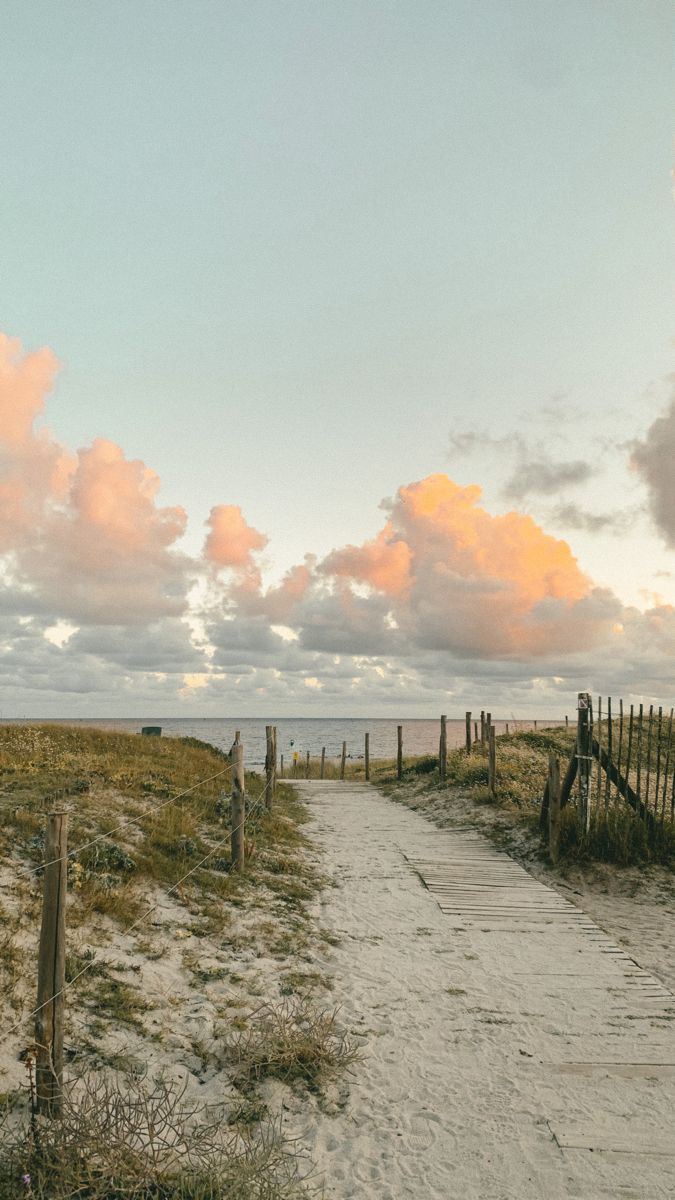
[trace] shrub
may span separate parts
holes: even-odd
[[[232,1035],[228,1043],[228,1050],[235,1064],[235,1076],[241,1085],[271,1077],[290,1083],[302,1080],[311,1090],[319,1090],[320,1086],[357,1060],[357,1047],[337,1027],[337,1010],[316,1010],[306,997],[293,997],[274,1005],[264,1005],[252,1016],[246,1028]]]
[[[185,1102],[185,1088],[163,1080],[152,1085],[125,1076],[120,1082],[103,1076],[85,1076],[75,1092],[66,1089],[60,1120],[26,1119],[17,1126],[7,1111],[0,1125],[0,1200],[70,1200],[74,1195],[96,1200],[209,1200],[227,1196],[233,1200],[289,1200],[306,1194],[299,1181],[297,1161],[289,1154],[275,1128],[260,1129],[256,1137],[239,1128],[233,1133],[222,1116],[213,1116]]]

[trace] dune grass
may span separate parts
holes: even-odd
[[[605,774],[601,775],[598,799],[598,769],[595,763],[591,784],[591,828],[586,834],[579,828],[575,789],[570,803],[563,811],[561,854],[566,859],[592,859],[626,865],[653,862],[675,868],[675,823],[670,820],[668,805],[665,820],[658,819],[651,823],[643,821],[612,788],[609,803],[605,803]],[[559,757],[563,773],[575,747],[576,729],[557,726],[538,730],[518,731],[496,737],[497,782],[495,803],[504,812],[508,811],[514,819],[536,828],[548,772],[548,760],[551,750]],[[414,788],[416,793],[432,792],[439,796],[447,795],[447,803],[451,806],[453,793],[459,788],[478,804],[492,803],[488,787],[488,764],[486,748],[477,743],[469,756],[464,749],[450,749],[447,760],[446,779],[441,783],[438,758],[430,755],[404,759],[401,783],[397,780],[396,762],[392,760],[371,763],[371,781],[394,796]],[[657,766],[657,750],[643,740],[639,758],[643,784],[649,768],[653,782]],[[639,751],[634,744],[630,781],[635,783]],[[614,756],[619,739],[618,722],[613,722]],[[603,722],[603,745],[606,745],[607,729]],[[362,769],[350,777],[363,778]],[[624,756],[627,735],[624,730]]]

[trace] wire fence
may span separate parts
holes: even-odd
[[[205,870],[217,854],[229,843],[231,848],[231,869],[236,868],[235,848],[237,835],[270,810],[276,786],[276,764],[269,760],[266,780],[261,791],[251,802],[245,794],[243,767],[243,747],[238,743],[239,754],[235,762],[172,795],[160,803],[146,806],[142,811],[115,824],[112,828],[61,853],[50,857],[29,872],[29,877],[44,873],[43,930],[41,937],[40,955],[42,960],[45,924],[48,914],[49,881],[68,869],[68,862],[100,843],[160,812],[168,806],[195,794],[204,786],[228,775],[233,775],[233,813],[235,792],[239,789],[239,801],[243,806],[243,816],[235,823],[231,819],[226,833],[209,847],[208,851],[162,891],[160,896],[124,927],[122,933],[126,937],[140,930],[163,904],[199,872]],[[44,1065],[46,1059],[50,1084],[43,1111],[54,1112],[58,1111],[63,1072],[63,1004],[66,993],[101,961],[100,955],[93,953],[74,975],[65,978],[65,936],[60,946],[54,934],[54,945],[47,947],[50,970],[54,964],[54,979],[60,968],[63,984],[49,990],[47,998],[23,1013],[7,1028],[1,1031],[0,1035],[5,1042],[32,1021],[36,1021],[35,1052]],[[56,1011],[59,1029],[49,1022],[49,1044],[40,1044],[39,1024],[47,1014],[50,1018]],[[0,999],[5,1001],[12,996],[13,988],[4,992]],[[82,1051],[76,1051],[68,1057],[71,1063]],[[65,912],[60,917],[65,931]],[[40,1090],[38,1085],[38,1106],[40,1102]],[[38,975],[43,964],[38,964]],[[56,965],[58,955],[62,961]],[[63,893],[66,885],[62,879]]]

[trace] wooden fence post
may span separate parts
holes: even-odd
[[[444,783],[446,776],[447,754],[447,719],[446,715],[441,715],[440,722],[439,764],[440,781]]]
[[[326,750],[325,745],[322,749],[321,754],[320,779],[322,780],[324,779],[325,769],[325,760]]]
[[[590,785],[592,750],[592,732],[589,719],[590,713],[591,698],[590,693],[578,693],[577,745],[576,749],[578,764],[579,786],[579,819],[582,831],[588,833],[590,826]]]
[[[480,736],[481,746],[485,746],[486,734],[486,726],[485,713],[482,709],[480,717]]]
[[[266,754],[265,763],[266,785],[265,801],[267,810],[271,811],[273,807],[274,765],[273,730],[271,725],[266,725]]]
[[[397,725],[397,777],[398,781],[402,781],[403,744],[403,729],[402,725]]]
[[[489,750],[490,740],[490,732],[492,728],[492,714],[488,712],[485,719],[486,723],[486,740]]]
[[[48,815],[46,830],[42,920],[39,946],[37,1010],[35,1024],[37,1103],[38,1111],[54,1116],[60,1113],[63,1076],[64,1002],[66,939],[65,921],[68,861],[67,856],[67,813],[59,810]]]
[[[283,752],[280,757],[280,778],[284,779],[284,757]]]
[[[478,722],[474,720],[474,743],[477,744],[478,742]]]
[[[237,870],[243,870],[245,866],[245,831],[244,826],[246,811],[245,792],[244,759],[243,745],[237,740],[232,749],[232,783],[231,806],[231,859],[232,867]]]
[[[569,725],[569,719],[568,715],[565,715],[565,728],[568,729]]]
[[[561,822],[561,788],[559,760],[553,751],[549,751],[549,772],[548,776],[549,798],[549,850],[551,861],[554,865],[558,863],[560,848]]]
[[[370,765],[369,742],[369,732],[365,732],[364,758],[365,760],[365,780],[370,781]]]
[[[494,727],[490,724],[489,731],[488,762],[488,782],[491,799],[496,801],[496,755],[495,732]]]
[[[310,751],[308,750],[306,754],[306,778],[310,778]]]
[[[346,741],[343,741],[342,745],[342,749],[340,771],[340,779],[344,781],[345,775],[346,749]]]
[[[466,727],[465,732],[465,742],[467,754],[471,754],[472,747],[471,730],[471,719],[472,715],[469,710],[465,715],[465,723]]]
[[[277,780],[277,727],[273,725],[272,730],[272,800],[274,800],[276,796]]]

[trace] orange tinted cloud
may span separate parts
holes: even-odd
[[[0,336],[0,553],[11,553],[17,580],[30,587],[45,606],[76,620],[96,620],[107,623],[140,622],[157,616],[182,612],[187,588],[186,560],[172,551],[173,544],[186,528],[186,514],[182,508],[158,508],[156,501],[160,481],[156,474],[139,461],[128,461],[119,445],[101,438],[75,456],[56,443],[47,430],[36,430],[35,421],[42,413],[59,364],[49,349],[23,355],[18,340]]]
[[[34,525],[46,503],[61,500],[67,495],[69,483],[75,464],[74,457],[57,444],[46,430],[35,432],[34,423],[43,413],[46,395],[53,385],[58,366],[55,356],[46,348],[23,356],[20,341],[0,333],[0,553],[10,552]]]
[[[236,505],[220,505],[212,508],[207,523],[209,530],[205,543],[204,552],[208,561],[217,567],[249,568],[254,566],[252,555],[266,547],[268,540],[266,536],[247,524],[240,507]]]
[[[349,546],[334,552],[320,565],[323,571],[364,584],[391,598],[392,617],[404,638],[422,647],[450,650],[458,656],[485,657],[537,656],[590,644],[606,632],[608,602],[605,593],[598,593],[581,570],[567,543],[545,533],[530,517],[514,512],[493,516],[480,506],[480,487],[461,487],[440,473],[400,488],[390,507],[389,519],[378,537],[360,547]]]
[[[326,573],[353,579],[359,582],[366,583],[388,595],[399,596],[406,592],[411,582],[411,568],[412,554],[409,545],[397,535],[391,522],[387,523],[377,536],[360,547],[349,545],[332,553],[322,564],[322,568]]]

